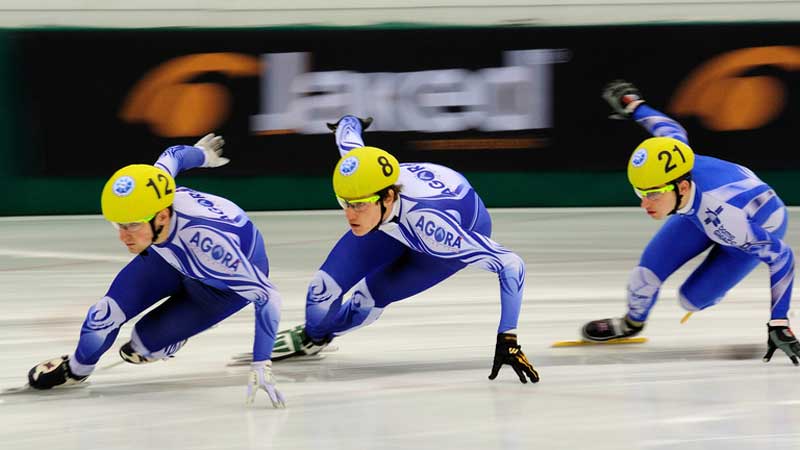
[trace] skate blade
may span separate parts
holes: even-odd
[[[326,353],[335,352],[339,350],[339,349],[338,345],[334,344],[330,344],[328,345],[319,352],[322,353]]]
[[[322,352],[312,355],[308,355],[294,356],[281,360],[277,362],[278,364],[290,361],[300,362],[303,361],[314,361],[324,359],[326,358],[326,355],[322,354]]]
[[[314,361],[323,359],[327,356],[320,353],[313,355],[300,355],[287,357],[277,361],[273,361],[273,364],[282,364],[288,361],[293,361],[297,362],[306,361]],[[225,366],[230,367],[249,366],[252,362],[252,354],[248,354],[235,355],[227,365]]]
[[[553,343],[551,346],[556,348],[561,347],[590,346],[595,345],[609,345],[632,344],[640,344],[645,343],[649,340],[645,337],[630,337],[628,338],[620,338],[599,342],[584,340],[558,341]]]
[[[324,359],[328,356],[319,352],[312,355],[298,355],[286,356],[276,360],[273,359],[273,364],[283,364],[289,362],[315,361]]]
[[[339,351],[339,346],[334,344],[329,344],[318,353],[314,355],[308,356],[293,356],[281,360],[290,359],[297,360],[298,358],[315,359],[322,359],[321,353],[330,353]],[[248,351],[247,353],[243,353],[235,354],[231,359],[232,361],[237,362],[244,362],[249,363],[252,361],[253,353]],[[318,356],[319,354],[320,358],[314,358]]]
[[[120,360],[114,362],[98,368],[96,371],[103,371],[108,370],[110,369],[126,363],[126,361],[124,360]]]
[[[85,387],[89,385],[89,381],[84,381],[84,382],[66,385],[62,385],[43,390],[33,388],[27,383],[22,386],[7,388],[0,390],[0,396],[8,395],[23,394],[29,393],[34,394],[44,394],[54,392],[62,392]]]
[[[0,391],[0,395],[11,395],[29,392],[32,392],[34,389],[28,384],[24,384],[26,385],[16,387],[6,388]]]

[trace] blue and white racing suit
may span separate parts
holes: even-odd
[[[101,356],[113,343],[122,325],[162,299],[166,301],[150,311],[135,324],[131,339],[134,350],[145,356],[157,358],[168,356],[178,350],[186,339],[212,326],[251,303],[255,305],[256,312],[254,345],[254,362],[270,359],[280,315],[281,296],[268,279],[269,267],[263,237],[241,208],[224,198],[182,187],[176,187],[168,238],[165,242],[153,245],[137,256],[118,273],[105,296],[89,309],[76,350],[70,358],[70,369],[77,375],[89,375]],[[204,165],[205,157],[201,149],[189,146],[175,146],[164,151],[155,165],[175,177],[179,172]]]
[[[697,154],[692,175],[691,189],[687,204],[670,217],[645,248],[639,264],[632,272],[628,286],[628,316],[634,321],[645,321],[655,303],[662,283],[675,271],[691,259],[710,248],[710,252],[678,290],[681,306],[690,311],[701,310],[719,302],[728,291],[752,271],[762,261],[769,267],[771,290],[771,319],[785,319],[790,305],[794,273],[793,251],[783,240],[786,232],[788,215],[784,204],[773,189],[747,168],[730,162]],[[676,121],[643,103],[633,112],[633,118],[653,135],[671,137],[688,144],[687,133]]]
[[[497,274],[500,282],[501,316],[497,332],[514,332],[517,326],[525,278],[525,264],[521,258],[491,239],[491,218],[479,196],[462,175],[450,168],[428,163],[400,163],[400,176],[397,185],[401,186],[400,196],[387,219],[375,230],[359,238],[349,231],[342,236],[312,280],[308,289],[306,307],[306,332],[313,340],[324,340],[370,324],[377,319],[388,304],[410,297],[437,284],[470,264]],[[360,123],[350,116],[341,120],[336,133],[337,144],[342,155],[354,148],[363,146]],[[354,293],[347,299],[342,298],[352,287]]]

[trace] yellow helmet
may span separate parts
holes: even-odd
[[[174,180],[170,174],[163,170],[150,165],[134,164],[122,168],[113,174],[104,186],[101,197],[101,204],[103,216],[110,222],[122,223],[141,222],[149,221],[155,213],[169,206],[173,203],[176,188]]]
[[[691,147],[676,139],[667,137],[654,137],[644,140],[634,151],[630,157],[627,169],[628,178],[633,187],[642,190],[660,186],[671,182],[689,173],[693,169],[695,157]]]
[[[374,147],[360,147],[350,151],[341,158],[334,169],[333,178],[333,186],[336,196],[346,200],[358,200],[375,194],[385,188],[394,184],[399,179],[399,164],[396,158],[384,150]]]

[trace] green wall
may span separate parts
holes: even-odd
[[[532,173],[474,173],[466,174],[489,207],[513,207],[636,206],[638,201],[628,184],[624,172],[595,173],[551,172]],[[284,210],[337,208],[328,177],[264,177],[239,179],[202,177],[178,179],[182,185],[230,198],[246,210]],[[4,174],[2,184],[5,199],[0,206],[0,215],[82,214],[99,213],[99,196],[105,179],[93,178],[37,178],[8,176]],[[792,171],[761,172],[762,178],[773,186],[788,205],[800,205],[800,172]],[[8,146],[4,146],[3,159],[8,157]]]

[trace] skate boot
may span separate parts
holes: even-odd
[[[584,325],[582,329],[582,335],[585,340],[596,342],[602,342],[614,339],[626,338],[634,336],[640,333],[644,327],[644,323],[638,323],[631,321],[627,316],[623,318],[613,318],[591,321]]]
[[[119,349],[119,356],[125,361],[132,364],[145,364],[168,359],[173,358],[175,353],[188,341],[184,340],[169,346],[151,356],[145,356],[135,351],[130,340]]]
[[[80,383],[87,379],[89,375],[83,376],[79,376],[72,373],[69,367],[69,357],[66,355],[46,361],[45,361],[33,367],[28,374],[28,382],[30,386],[35,389],[42,390],[50,389],[55,387],[72,385]]]
[[[275,343],[273,348],[271,360],[276,361],[298,356],[307,356],[316,355],[330,343],[332,339],[327,339],[320,341],[313,341],[306,333],[303,325],[299,325],[291,329],[281,331],[277,333]]]

